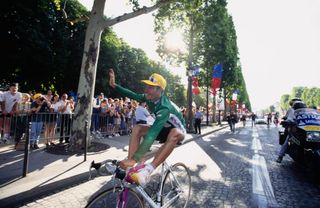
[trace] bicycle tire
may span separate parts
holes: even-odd
[[[118,187],[108,189],[95,197],[87,204],[86,208],[116,208],[119,196],[119,195],[122,190],[120,186],[116,186]],[[127,199],[127,208],[143,208],[144,206],[143,201],[139,198],[138,194],[133,191],[134,190],[129,189]]]
[[[180,190],[184,192],[181,194],[169,207],[181,208],[185,208],[188,205],[191,192],[191,178],[189,170],[185,164],[181,163],[177,163],[171,166],[171,171],[169,170],[166,172],[162,186],[161,199],[161,205],[165,205],[168,201],[177,195],[180,191]],[[174,178],[175,176],[176,180]]]

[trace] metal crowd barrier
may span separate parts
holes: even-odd
[[[9,136],[8,140],[12,142],[18,142],[26,133],[30,132],[30,138],[32,138],[32,134],[40,127],[39,142],[46,142],[46,140],[68,141],[71,135],[71,131],[73,119],[72,120],[73,114],[47,113],[21,113],[12,115],[8,114],[6,115],[0,114],[0,136],[2,143],[6,134]],[[99,134],[100,137],[107,137],[130,134],[132,128],[135,123],[134,118],[130,119],[126,119],[124,118],[117,122],[114,118],[106,114],[97,113],[92,115],[91,124],[90,130],[92,134]]]

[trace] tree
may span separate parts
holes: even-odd
[[[182,0],[169,5],[167,5],[159,9],[155,19],[155,31],[158,36],[157,40],[158,44],[158,48],[157,51],[162,58],[170,63],[174,63],[181,66],[187,66],[188,73],[190,73],[197,62],[195,57],[194,44],[199,36],[199,32],[201,31],[201,20],[203,17],[202,10],[203,6],[203,1],[199,0],[192,1],[186,0]],[[172,49],[166,45],[166,35],[170,32],[179,30],[183,32],[183,40],[188,48],[185,52],[180,48]],[[191,85],[192,77],[190,74],[187,74],[188,78],[187,101],[188,104],[187,109],[187,118],[186,122],[187,126],[187,130],[193,131],[192,124],[192,83]]]
[[[76,89],[78,80],[73,78],[79,76],[83,47],[85,24],[79,23],[75,25],[71,25],[63,19],[62,13],[56,9],[56,7],[52,0],[34,1],[23,1],[13,0],[7,2],[0,15],[1,25],[3,25],[1,36],[4,42],[3,47],[4,52],[3,59],[4,58],[0,80],[5,80],[19,82],[20,86],[20,90],[30,90],[45,91],[50,88],[60,91],[64,89]],[[76,17],[86,13],[84,7],[74,0],[70,0],[67,6],[72,8],[69,15]]]
[[[290,95],[288,94],[284,94],[286,95],[282,95],[280,99],[280,108],[284,111],[288,110],[290,106],[289,107]]]
[[[92,99],[94,95],[94,89],[96,78],[96,72],[99,54],[101,35],[102,31],[118,23],[155,10],[161,6],[170,2],[169,0],[163,0],[159,1],[153,6],[140,8],[137,0],[131,0],[134,6],[134,11],[130,13],[108,20],[103,18],[104,7],[105,5],[105,0],[95,0],[93,6],[90,16],[86,32],[84,50],[81,67],[78,89],[78,100],[77,100],[72,128],[71,143],[72,149],[79,149],[83,147],[83,142],[86,137],[86,133],[88,126],[85,126],[86,122],[90,121],[92,113]]]
[[[292,91],[290,96],[292,97],[290,98],[301,98],[304,90],[305,90],[305,87],[293,87]]]
[[[244,79],[241,70],[241,66],[239,62],[236,35],[232,18],[228,13],[226,8],[227,2],[224,0],[200,0],[196,1],[180,1],[165,8],[160,9],[156,17],[156,25],[155,32],[159,35],[158,42],[158,52],[161,57],[172,63],[183,64],[189,66],[199,65],[206,70],[201,72],[199,82],[201,87],[211,86],[211,76],[213,66],[219,63],[223,63],[223,68],[222,87],[225,88],[226,97],[230,99],[235,90],[239,90],[239,101],[246,104],[249,109],[251,109],[250,101],[248,96]],[[165,34],[175,29],[181,29],[184,33],[184,40],[189,49],[186,53],[180,50],[170,50],[166,47]],[[193,57],[191,65],[189,57]]]

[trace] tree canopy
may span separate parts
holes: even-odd
[[[285,94],[281,96],[280,103],[280,108],[283,110],[288,110],[290,106],[289,105],[289,101],[293,98],[301,98],[302,100],[308,107],[313,108],[320,107],[320,88],[316,87],[310,87],[312,88],[304,87],[293,87],[291,93],[292,94]]]
[[[230,100],[235,89],[239,92],[238,101],[241,103],[245,103],[247,108],[251,109],[251,106],[244,79],[241,70],[241,66],[239,61],[236,34],[232,18],[228,13],[226,8],[227,4],[226,0],[203,0],[189,1],[185,0],[170,4],[161,8],[156,16],[155,25],[155,31],[158,35],[158,51],[161,57],[168,61],[175,63],[182,63],[186,66],[192,66],[199,65],[203,69],[200,75],[200,86],[205,87],[211,85],[211,76],[213,66],[219,63],[223,63],[223,74],[221,87],[225,89],[226,97]],[[169,50],[166,45],[165,38],[166,34],[175,29],[179,29],[184,32],[184,40],[189,49],[188,51],[174,50]],[[194,57],[191,64],[189,56]]]
[[[78,19],[89,16],[89,12],[76,0],[69,0],[65,6],[65,10],[67,14],[67,20],[61,9],[64,5],[64,2],[51,0],[35,1],[22,1],[15,0],[7,2],[1,13],[2,31],[2,36],[4,39],[4,44],[3,69],[0,77],[1,83],[6,83],[14,81],[19,83],[21,91],[26,91],[33,90],[39,92],[44,92],[49,89],[62,93],[77,90],[78,84],[84,45],[84,39],[87,26],[86,17],[83,22]],[[117,74],[117,82],[129,88],[139,92],[143,91],[143,85],[139,84],[140,80],[150,76],[151,73],[156,72],[161,73],[169,80],[167,94],[180,105],[184,105],[185,99],[185,91],[183,86],[180,82],[180,78],[171,74],[164,66],[149,59],[142,49],[132,48],[115,34],[110,27],[103,32],[101,40],[100,53],[97,70],[95,92],[106,92],[107,95],[114,96],[120,96],[110,91],[106,80],[107,70],[112,66]]]

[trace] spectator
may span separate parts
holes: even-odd
[[[31,120],[31,129],[30,148],[33,149],[39,149],[38,143],[39,143],[40,136],[43,125],[43,121],[44,121],[43,117],[46,116],[42,113],[48,113],[51,105],[51,103],[44,98],[41,93],[38,93],[34,95],[33,100],[34,100],[31,105],[31,113],[32,111]]]
[[[99,130],[99,122],[100,106],[101,104],[104,99],[104,93],[101,92],[97,97],[98,98],[93,98],[93,107],[91,125],[90,130],[94,132]]]
[[[65,92],[62,96],[60,101],[59,102],[59,106],[58,110],[61,114],[60,129],[60,138],[59,142],[61,145],[64,139],[65,143],[69,143],[69,141],[71,130],[70,132],[72,117],[72,113],[74,109],[74,107],[73,102],[68,100],[68,96]]]
[[[47,123],[46,121],[45,128],[45,133],[46,145],[47,147],[50,145],[55,145],[53,141],[54,137],[54,135],[57,123],[58,113],[58,109],[60,104],[59,101],[59,96],[56,92],[52,97],[51,101],[50,114],[49,112]]]
[[[51,101],[53,97],[52,92],[51,90],[48,90],[46,95],[44,95],[44,97],[46,100]]]
[[[31,108],[30,97],[30,95],[26,93],[24,93],[20,102],[18,103],[16,121],[15,145],[15,149],[16,149],[18,144],[24,136],[27,131],[28,133],[28,123],[29,119],[28,119]]]
[[[201,134],[201,124],[203,117],[203,113],[201,112],[200,111],[198,106],[196,109],[196,112],[194,113],[195,125],[194,123],[195,130],[195,134]]]
[[[146,108],[146,103],[144,102],[140,102],[135,112],[136,124],[141,124],[146,125],[147,123],[147,119],[149,115],[150,117],[150,114],[148,110]]]
[[[3,93],[2,96],[2,116],[3,114],[2,120],[3,118],[2,122],[4,125],[4,130],[3,128],[4,134],[3,141],[4,143],[8,142],[10,135],[11,121],[12,117],[17,111],[17,106],[20,101],[22,97],[22,95],[19,91],[18,93],[18,83],[11,83],[9,87],[9,91]]]

